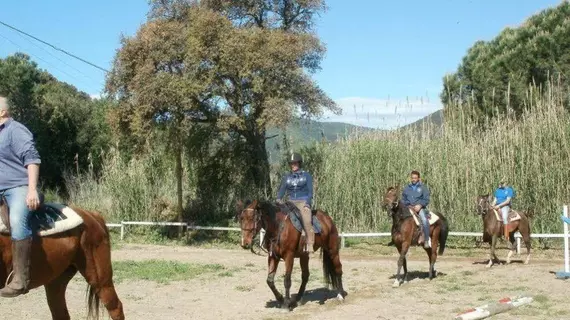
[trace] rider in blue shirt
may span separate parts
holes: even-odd
[[[312,212],[311,208],[313,195],[313,180],[310,173],[301,169],[303,160],[300,154],[296,153],[292,153],[289,157],[288,162],[292,171],[283,176],[280,187],[277,194],[277,201],[281,201],[286,194],[289,196],[290,201],[294,203],[301,212],[303,227],[306,234],[306,243],[305,252],[310,253],[314,252],[314,232],[312,224]]]
[[[405,206],[409,207],[419,214],[422,226],[423,235],[423,239],[420,238],[419,243],[423,244],[424,248],[431,248],[430,229],[427,207],[430,201],[430,192],[427,186],[422,183],[420,179],[420,173],[417,171],[411,171],[411,183],[403,190],[402,197],[402,201]]]
[[[39,207],[40,203],[37,185],[39,173],[40,157],[36,149],[32,134],[25,126],[11,118],[7,98],[0,96],[0,196],[6,200],[9,210],[10,230],[12,241],[12,261],[14,276],[11,282],[0,290],[0,297],[15,297],[28,292],[30,259],[32,240],[32,230],[29,224],[30,214]]]
[[[500,210],[502,215],[504,230],[504,235],[506,240],[509,241],[508,222],[508,216],[510,209],[512,205],[512,200],[514,197],[514,192],[513,188],[507,185],[505,177],[500,181],[499,185],[494,194],[494,199],[492,205],[495,210]]]

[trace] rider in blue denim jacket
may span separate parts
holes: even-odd
[[[32,239],[32,231],[29,224],[30,213],[39,207],[40,203],[37,185],[39,173],[40,157],[36,149],[32,134],[25,126],[11,118],[7,98],[0,96],[0,196],[5,198],[9,209],[10,229],[12,241],[12,262],[14,275],[11,282],[0,291],[0,297],[14,297],[28,292],[30,259]]]
[[[420,219],[422,224],[424,248],[431,248],[430,229],[427,207],[430,201],[430,192],[427,186],[422,183],[420,179],[420,173],[417,171],[411,171],[411,183],[403,190],[402,201],[404,205],[413,209],[417,213],[419,213]]]
[[[289,198],[297,207],[301,213],[304,230],[307,236],[306,239],[306,243],[305,252],[310,253],[314,252],[314,231],[312,225],[312,213],[311,209],[313,194],[313,180],[310,173],[301,169],[303,161],[301,155],[297,153],[294,153],[290,155],[288,160],[291,170],[290,172],[283,176],[277,196],[277,201],[282,201],[283,197],[287,194]]]

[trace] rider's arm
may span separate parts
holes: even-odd
[[[430,192],[427,186],[423,185],[425,186],[422,189],[422,193],[419,199],[417,204],[421,205],[423,209],[429,205],[430,197]]]
[[[277,194],[277,200],[283,200],[281,199],[285,196],[286,188],[286,180],[287,176],[285,174],[282,178],[280,187]]]
[[[507,199],[503,202],[497,205],[500,207],[500,208],[510,204],[511,198],[512,197],[507,197]]]
[[[308,191],[307,204],[309,207],[312,205],[313,193],[313,181],[312,177],[310,173],[306,172],[307,180],[307,187]]]
[[[30,164],[27,166],[28,178],[28,189],[31,191],[37,191],[37,185],[39,177],[39,165],[37,164]]]
[[[23,126],[19,125],[20,126],[16,126],[12,132],[11,142],[11,146],[12,150],[16,156],[20,159],[25,167],[27,167],[31,164],[35,164],[37,165],[41,164],[41,160],[33,139],[33,136],[29,130]]]
[[[406,187],[402,193],[402,203],[406,206],[410,206],[411,204],[408,198],[408,193],[407,195],[408,188],[407,189]]]

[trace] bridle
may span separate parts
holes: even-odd
[[[241,227],[241,223],[240,225],[240,229],[243,231],[255,232],[254,233],[254,237],[256,236],[259,231],[257,229],[258,224],[261,222],[261,214],[260,214],[258,209],[250,208],[246,208],[241,212],[246,211],[250,212],[253,211],[254,213],[254,224],[253,228],[245,229]]]
[[[386,207],[390,216],[394,216],[396,214],[398,205],[398,201],[397,198],[393,200],[389,198],[386,197],[385,199]]]
[[[482,197],[482,198],[479,199],[477,203],[478,210],[481,215],[485,215],[489,209],[489,204],[488,199],[486,199]],[[486,205],[486,206],[484,205],[485,203]]]
[[[241,223],[240,224],[240,228],[242,232],[253,232],[252,240],[258,235],[260,228],[265,228],[262,218],[262,216],[259,210],[254,208],[246,208],[242,210],[243,211],[254,212],[254,224],[253,228],[247,228],[249,229],[242,228]],[[250,251],[255,254],[259,255],[259,253],[255,252],[254,249],[254,244],[258,244],[256,245],[260,247],[260,249],[266,253],[268,253],[263,246],[259,245],[256,241],[252,241],[250,248]],[[258,225],[260,225],[260,227],[258,230]]]

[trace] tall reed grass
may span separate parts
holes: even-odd
[[[431,191],[430,209],[444,213],[454,231],[481,231],[481,217],[476,215],[475,197],[482,194],[493,193],[500,179],[505,176],[517,193],[513,208],[523,210],[534,209],[535,215],[531,222],[533,232],[560,232],[561,224],[559,218],[563,204],[570,204],[570,171],[568,167],[570,160],[570,117],[563,105],[568,92],[557,87],[541,94],[530,88],[525,112],[516,116],[511,112],[479,121],[472,120],[475,110],[469,102],[447,108],[444,113],[445,120],[443,126],[425,123],[421,127],[387,132],[375,132],[371,134],[354,134],[336,144],[320,144],[315,147],[322,156],[321,165],[313,168],[318,176],[317,205],[329,212],[344,231],[389,231],[391,222],[381,204],[386,189],[397,184],[403,187],[407,184],[410,171],[418,169]]]

